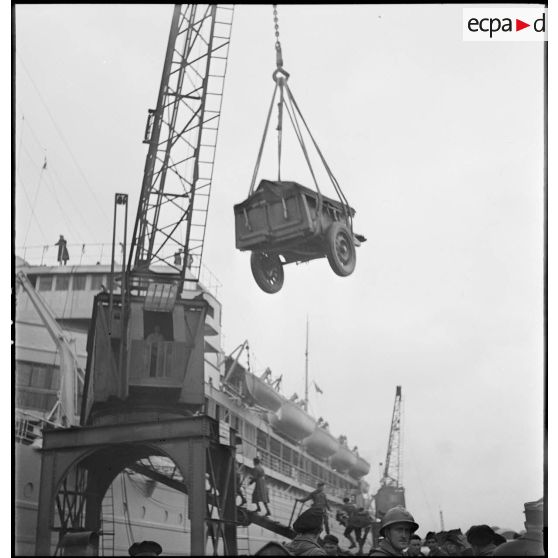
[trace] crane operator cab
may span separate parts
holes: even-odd
[[[153,418],[170,418],[192,414],[202,408],[204,401],[204,329],[206,312],[208,304],[201,295],[190,298],[177,297],[176,289],[170,284],[152,283],[144,296],[130,296],[123,310],[118,294],[114,298],[111,312],[109,293],[100,293],[95,298],[92,321],[88,339],[88,359],[82,406],[82,424],[99,424],[118,416],[126,415],[137,418],[138,413],[147,413]]]

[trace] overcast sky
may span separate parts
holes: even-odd
[[[311,410],[329,421],[334,434],[346,434],[373,466],[368,479],[374,491],[379,484],[378,463],[385,459],[395,386],[402,385],[404,402],[403,480],[409,508],[420,525],[420,535],[439,527],[439,509],[443,510],[446,529],[481,523],[522,530],[524,502],[541,498],[543,487],[543,43],[462,42],[461,7],[444,5],[406,6],[279,6],[283,55],[295,98],[356,214],[354,229],[369,239],[357,252],[357,268],[349,278],[336,277],[325,259],[285,268],[285,287],[275,296],[261,292],[250,275],[249,254],[235,250],[233,205],[246,198],[273,85],[275,54],[271,5],[236,7],[203,261],[222,282],[224,348],[228,352],[248,338],[255,370],[283,374],[285,394],[303,393],[306,315],[310,322],[310,374],[325,394],[311,393]],[[134,216],[147,148],[142,142],[147,111],[155,105],[173,6],[127,5],[25,5],[16,7],[16,246],[53,244],[62,233],[72,245],[110,243],[114,192],[129,192]],[[311,186],[301,158],[294,148],[289,148],[283,177]],[[261,178],[276,178],[271,156],[262,165]],[[40,179],[46,149],[47,170]]]

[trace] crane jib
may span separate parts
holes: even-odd
[[[130,277],[155,275],[177,282],[181,291],[184,280],[197,281],[200,274],[207,217],[220,119],[221,105],[233,17],[233,7],[207,4],[176,5],[174,9],[158,95],[156,108],[149,110],[144,139],[148,146],[140,195],[128,263]]]

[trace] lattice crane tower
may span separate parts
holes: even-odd
[[[144,141],[149,144],[127,270],[132,277],[152,277],[153,273],[178,282],[180,292],[184,281],[195,281],[199,279],[216,148],[233,15],[233,7],[224,5],[189,4],[175,6],[156,107],[149,112]]]
[[[393,410],[388,447],[381,485],[385,486],[400,487],[402,474],[401,458],[402,442],[401,430],[402,410],[402,390],[401,386],[396,386],[396,392]]]

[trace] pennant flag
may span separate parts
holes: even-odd
[[[315,381],[313,381],[314,387],[317,393],[323,394],[323,390],[317,385]]]

